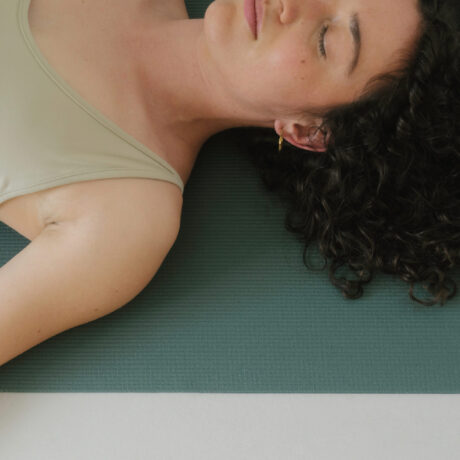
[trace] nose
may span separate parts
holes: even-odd
[[[298,20],[315,21],[320,17],[326,15],[331,6],[332,2],[331,0],[280,0],[280,19],[283,24],[288,24]]]

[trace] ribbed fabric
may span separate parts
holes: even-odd
[[[266,192],[244,152],[238,150],[231,133],[217,136],[205,145],[198,158],[185,190],[181,229],[177,240],[160,269],[148,286],[131,302],[108,316],[64,332],[29,350],[0,368],[0,391],[21,392],[167,392],[230,393],[460,393],[460,294],[443,308],[425,308],[411,301],[408,295],[409,285],[391,276],[378,273],[359,300],[347,300],[329,281],[327,270],[315,272],[306,268],[302,260],[302,244],[284,228],[285,209],[274,196]],[[0,266],[26,246],[27,241],[8,227],[0,225]],[[315,268],[321,266],[321,261],[313,247],[308,259]],[[418,285],[415,293],[424,298],[424,291]],[[355,278],[344,270],[338,274]]]

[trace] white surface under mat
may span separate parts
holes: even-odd
[[[280,394],[136,393],[2,393],[0,397],[0,460],[7,460],[123,460],[327,460],[458,460],[460,456],[460,397],[456,395]]]

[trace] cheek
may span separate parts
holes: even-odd
[[[298,78],[302,77],[308,70],[311,66],[312,62],[312,57],[307,48],[306,44],[295,42],[292,41],[280,44],[273,53],[270,60],[272,66],[278,66],[284,69],[289,69],[291,72],[291,76]]]
[[[287,45],[278,49],[269,57],[266,72],[270,73],[277,82],[277,86],[276,90],[281,93],[280,96],[290,97],[300,91],[304,91],[310,85],[315,82],[315,69],[311,56],[309,56],[305,45],[301,48],[299,45],[295,46]]]

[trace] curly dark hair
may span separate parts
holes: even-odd
[[[394,274],[410,284],[410,298],[423,306],[442,305],[456,294],[457,285],[446,273],[460,262],[460,81],[458,0],[447,1],[419,0],[419,7],[423,20],[420,37],[410,55],[403,56],[397,71],[379,75],[371,81],[363,95],[352,103],[313,113],[323,119],[320,131],[330,134],[326,153],[308,152],[286,143],[281,154],[277,150],[278,139],[272,128],[240,128],[244,146],[249,148],[250,157],[269,191],[276,192],[289,208],[285,223],[287,230],[296,233],[305,244],[303,259],[308,268],[313,269],[307,261],[307,248],[315,239],[326,266],[328,258],[333,260],[329,270],[330,281],[350,300],[363,295],[363,285],[371,282],[376,268],[388,274]],[[415,282],[421,282],[433,297],[426,301],[415,298],[413,291]],[[345,264],[358,276],[357,280],[335,277],[335,271]]]

